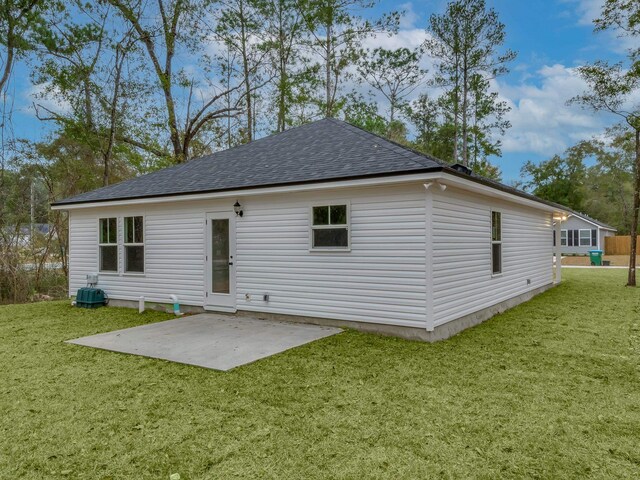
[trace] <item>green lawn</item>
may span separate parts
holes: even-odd
[[[529,302],[445,342],[427,344],[349,331],[226,373],[66,344],[63,340],[169,318],[166,314],[119,309],[84,310],[72,308],[65,302],[0,307],[0,478],[167,479],[176,472],[184,479],[235,478],[554,478],[639,478],[640,468],[640,290],[625,288],[625,270],[565,270],[565,283]]]

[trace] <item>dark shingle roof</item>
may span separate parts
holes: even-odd
[[[567,210],[569,211],[571,215],[581,218],[595,224],[600,227],[606,229],[613,231],[617,231],[617,229],[607,224],[587,215],[583,213],[573,210]]]
[[[412,151],[344,122],[333,119],[324,119],[257,140],[251,143],[192,160],[186,163],[171,167],[56,202],[57,205],[219,191],[247,188],[344,179],[380,175],[406,173],[441,169],[443,163],[431,157]]]
[[[246,189],[260,187],[297,184],[411,173],[442,171],[509,193],[567,211],[566,207],[539,198],[517,189],[472,173],[457,170],[444,162],[395,143],[342,121],[334,119],[323,119],[236,147],[102,188],[62,200],[52,204],[58,206],[96,202],[145,198]]]

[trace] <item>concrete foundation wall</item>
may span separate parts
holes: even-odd
[[[225,314],[231,316],[240,316],[266,320],[285,321],[318,325],[350,328],[361,331],[419,341],[434,342],[447,339],[466,329],[479,324],[505,311],[531,299],[535,296],[551,288],[555,285],[551,283],[467,315],[438,326],[431,333],[421,328],[399,326],[323,318],[245,311],[240,310],[235,314]],[[108,306],[138,308],[138,302],[127,300],[111,300]],[[145,308],[156,310],[172,312],[172,305],[148,302]],[[181,311],[185,313],[201,313],[205,311],[202,307],[190,306],[181,306]]]

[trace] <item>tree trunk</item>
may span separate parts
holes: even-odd
[[[4,88],[10,77],[13,65],[14,57],[14,51],[15,47],[14,42],[14,27],[13,20],[9,14],[7,25],[8,27],[7,37],[5,41],[6,46],[5,63],[2,75],[0,78],[0,92],[4,91]]]
[[[231,84],[232,73],[231,72],[231,61],[230,50],[231,49],[227,48],[227,60],[226,77],[226,81],[225,88],[228,90]],[[232,148],[232,134],[231,129],[232,123],[231,116],[227,116],[227,130],[226,134],[227,140],[227,148]],[[227,108],[231,109],[231,97],[228,92],[225,97],[226,103]]]
[[[279,69],[277,111],[277,132],[283,132],[286,127],[286,91],[288,82],[287,73],[285,41],[285,33],[283,27],[283,5],[281,0],[278,4],[278,51]]]
[[[250,72],[248,54],[247,48],[248,42],[246,30],[246,19],[244,15],[244,1],[239,1],[239,10],[241,29],[241,47],[243,66],[243,72],[245,89],[246,103],[246,111],[247,119],[246,128],[246,138],[248,144],[253,140],[253,119],[252,100],[250,78]]]
[[[454,92],[453,96],[454,108],[454,134],[453,157],[452,162],[454,163],[458,162],[458,146],[459,124],[459,91],[460,93],[459,84],[459,60],[456,55],[455,65],[455,69]]]
[[[331,71],[332,49],[332,45],[331,41],[332,37],[332,29],[331,24],[328,24],[326,28],[326,63],[325,67],[326,71],[326,108],[325,117],[332,117],[331,84]]]
[[[462,118],[462,161],[463,165],[467,166],[469,165],[468,158],[468,90],[468,67],[466,55],[465,54],[463,64],[463,87]]]
[[[278,111],[277,132],[283,132],[286,128],[286,90],[288,81],[286,69],[284,62],[281,61],[281,70],[279,84],[278,107]]]
[[[118,46],[118,51],[116,51],[115,74],[112,101],[110,107],[110,131],[106,150],[104,154],[103,186],[109,185],[111,159],[116,136],[117,110],[118,99],[120,92],[121,74],[125,56],[125,52],[120,52]]]
[[[392,93],[391,95],[390,104],[390,123],[394,123],[395,113],[395,107],[397,99],[396,100],[396,95]]]
[[[634,187],[634,197],[633,212],[630,235],[630,259],[627,286],[636,286],[636,264],[638,220],[640,212],[640,128],[635,128],[635,155],[634,178],[635,182]]]

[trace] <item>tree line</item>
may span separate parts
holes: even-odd
[[[336,117],[447,162],[466,164],[479,174],[499,180],[500,172],[488,159],[501,155],[501,139],[510,126],[507,116],[510,107],[500,99],[491,81],[507,73],[516,53],[507,47],[505,28],[497,12],[481,0],[453,0],[441,12],[430,15],[425,27],[425,41],[416,48],[365,47],[397,33],[404,11],[392,11],[377,15],[376,0],[3,0],[0,10],[0,91],[2,95],[2,120],[0,128],[0,300],[29,296],[46,282],[52,258],[66,275],[67,228],[65,214],[48,210],[49,202],[243,143],[324,117]],[[579,70],[592,89],[573,101],[591,108],[608,110],[625,119],[626,127],[609,133],[626,138],[637,125],[637,116],[621,108],[638,83],[638,51],[629,53],[629,65],[596,64]],[[47,135],[35,141],[14,136],[11,127],[16,78],[12,78],[18,63],[27,67],[35,93],[32,107],[37,118],[33,127],[46,129]],[[638,6],[625,0],[607,0],[596,29],[615,28],[630,36],[638,36]],[[624,215],[631,231],[640,206],[637,151],[635,162],[616,171],[636,196],[630,204],[627,190],[621,192],[631,213]],[[536,177],[535,164],[522,170],[530,177],[525,186],[539,195],[557,200],[555,187],[545,188],[545,172]],[[555,163],[575,157],[583,150],[605,160],[620,146],[613,139],[611,144],[577,146]],[[25,244],[25,227],[40,223],[52,226],[48,233],[34,233]],[[582,192],[585,209],[596,208],[596,199],[586,187]],[[609,215],[593,214],[620,226]]]
[[[487,161],[491,155],[500,155],[500,138],[509,125],[505,118],[508,108],[491,87],[491,80],[507,72],[515,53],[505,48],[505,26],[483,0],[457,0],[448,4],[444,12],[432,15],[425,26],[427,40],[416,48],[364,48],[378,38],[395,36],[404,11],[376,14],[376,0],[3,0],[0,10],[0,54],[2,106],[0,176],[0,300],[24,300],[46,280],[52,259],[67,274],[66,244],[67,230],[65,215],[46,208],[52,201],[273,134],[324,117],[336,117],[450,162],[466,164],[490,176],[498,177],[500,172]],[[16,80],[12,76],[18,63],[26,67],[35,90],[32,108],[35,114],[34,128],[44,128],[48,134],[34,141],[12,135],[11,123]],[[46,234],[33,229],[34,223],[53,226]]]
[[[577,72],[587,85],[587,90],[569,100],[568,104],[576,104],[595,112],[606,112],[615,123],[604,133],[603,138],[580,142],[566,151],[564,155],[557,155],[537,166],[529,162],[523,167],[522,174],[529,180],[523,185],[537,195],[587,213],[611,224],[631,237],[629,266],[627,286],[636,286],[636,265],[638,225],[640,212],[640,104],[637,99],[640,89],[640,13],[640,2],[627,0],[605,0],[599,17],[594,22],[596,32],[611,30],[617,34],[618,38],[631,40],[624,60],[616,63],[601,60],[579,67]],[[593,161],[595,165],[587,166],[587,161]]]

